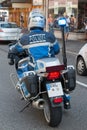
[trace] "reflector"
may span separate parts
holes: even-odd
[[[60,103],[64,100],[63,99],[62,97],[58,97],[53,99],[53,103]]]
[[[58,71],[65,70],[65,66],[63,65],[57,65],[59,66],[54,66],[46,67],[46,72]]]
[[[56,79],[60,77],[60,72],[51,72],[49,73],[48,74],[47,79],[50,80]]]

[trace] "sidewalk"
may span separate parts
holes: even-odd
[[[69,32],[69,35],[68,40],[78,41],[77,40],[83,41],[85,38],[85,33],[79,33],[73,32]],[[61,39],[62,37],[61,31],[60,31],[56,29],[54,29],[54,33],[57,38]],[[28,29],[27,28],[23,28],[22,32],[23,31],[25,33],[29,33]]]
[[[85,33],[79,33],[73,32],[69,32],[69,36],[68,39],[71,40],[84,40],[85,38]],[[61,31],[55,29],[54,32],[54,33],[57,38],[61,38],[62,37],[61,32]]]

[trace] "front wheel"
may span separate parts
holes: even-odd
[[[53,107],[51,105],[50,101],[48,100],[45,101],[44,114],[45,118],[49,126],[54,127],[58,126],[60,123],[62,119],[62,107],[61,106]]]

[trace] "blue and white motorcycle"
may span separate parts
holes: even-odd
[[[58,58],[54,57],[55,58],[45,58],[38,60],[37,60],[35,65],[31,63],[31,60],[28,53],[27,54],[27,50],[19,51],[22,53],[12,54],[12,49],[15,45],[11,44],[9,47],[9,49],[8,58],[11,59],[10,65],[11,63],[11,65],[15,64],[16,72],[17,73],[12,73],[10,76],[13,84],[18,91],[19,91],[22,96],[22,100],[23,99],[27,102],[25,107],[20,111],[22,111],[27,107],[30,105],[32,105],[32,107],[42,110],[43,110],[44,114],[44,116],[49,126],[54,127],[58,126],[60,123],[62,119],[62,109],[64,101],[64,93],[70,94],[68,93],[72,92],[75,88],[76,84],[75,70],[73,66],[67,66],[64,61],[64,64],[61,64]],[[31,65],[34,69],[29,70]],[[67,57],[63,58],[66,59],[66,58]]]

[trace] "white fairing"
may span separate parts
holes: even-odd
[[[87,42],[80,50],[78,55],[81,55],[83,58],[85,62],[87,68]]]
[[[38,60],[37,60],[36,64],[35,71],[39,73],[40,72],[46,72],[46,67],[56,66],[60,65],[60,62],[58,58],[54,58],[50,57],[52,58],[45,58]]]

